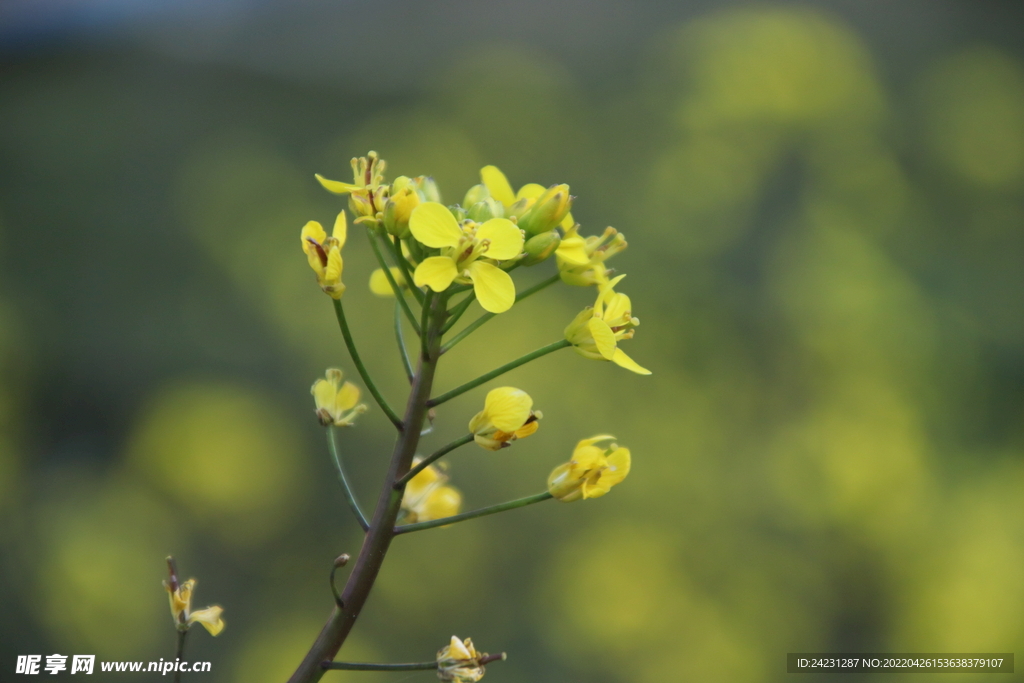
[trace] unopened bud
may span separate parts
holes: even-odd
[[[335,559],[334,564],[334,568],[340,568],[345,566],[349,561],[351,559],[349,554],[345,553],[340,555]]]
[[[558,226],[569,212],[574,198],[569,193],[569,185],[562,184],[550,187],[518,219],[518,225],[529,235],[534,235],[551,230]]]
[[[561,242],[559,234],[555,231],[549,231],[534,236],[527,240],[524,246],[525,255],[520,262],[522,266],[530,266],[538,264],[544,261],[554,254]]]
[[[452,213],[456,220],[460,224],[468,218],[466,210],[459,205],[455,205],[448,207],[451,213]]]
[[[467,217],[476,222],[482,223],[493,218],[504,218],[504,208],[502,204],[489,196],[484,199],[474,204],[466,204],[470,207],[467,212]]]
[[[413,181],[414,186],[422,201],[427,202],[434,202],[441,203],[441,197],[436,183],[432,177],[424,176],[417,176]]]
[[[477,203],[484,201],[492,196],[486,186],[481,183],[470,188],[465,195],[463,202],[463,206],[471,207]]]

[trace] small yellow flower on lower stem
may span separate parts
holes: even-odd
[[[343,374],[341,370],[334,368],[326,370],[326,378],[317,380],[311,387],[311,393],[315,400],[317,417],[322,425],[327,426],[333,425],[341,427],[353,425],[356,417],[367,410],[366,405],[359,403],[360,391],[355,385],[347,381],[343,382]]]
[[[446,484],[448,477],[436,466],[430,464],[407,483],[401,504],[406,523],[424,522],[458,514],[461,506],[462,498],[458,490]],[[413,466],[421,462],[421,458],[415,458]]]
[[[565,337],[579,354],[589,359],[612,361],[618,365],[638,374],[648,375],[652,373],[638,364],[617,346],[619,341],[630,339],[634,336],[634,330],[639,324],[639,320],[632,316],[630,299],[627,295],[615,292],[613,287],[626,276],[621,275],[604,284],[600,289],[594,306],[585,309],[565,328]]]
[[[335,299],[340,299],[346,289],[342,281],[343,263],[341,252],[347,238],[347,219],[343,210],[336,219],[332,236],[328,237],[322,225],[315,221],[310,221],[301,229],[301,238],[302,248],[306,255],[310,266],[316,275],[318,283],[323,291]]]
[[[166,580],[163,584],[169,595],[170,607],[173,619],[177,629],[181,631],[188,630],[193,623],[201,623],[211,635],[216,636],[224,629],[224,622],[222,618],[223,609],[219,606],[214,605],[200,610],[192,611],[191,606],[192,593],[196,584],[196,579],[189,579],[181,584],[174,590]]]
[[[614,443],[614,437],[607,435],[602,435],[582,440],[577,444],[570,461],[555,468],[548,477],[548,489],[552,496],[563,502],[567,502],[603,496],[615,485],[625,479],[630,470],[631,462],[630,451]]]
[[[458,683],[475,683],[483,678],[486,668],[478,662],[482,658],[487,657],[486,653],[478,653],[469,637],[464,641],[453,635],[449,644],[440,650],[437,655],[437,674],[439,679],[443,681],[454,681]]]
[[[469,429],[474,435],[475,442],[485,449],[496,451],[508,446],[518,438],[523,438],[537,431],[542,412],[532,410],[533,400],[527,393],[519,389],[511,387],[502,387],[491,390],[486,396],[484,409],[473,417],[469,423]]]

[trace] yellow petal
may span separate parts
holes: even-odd
[[[536,432],[539,428],[540,423],[538,419],[531,422],[518,429],[514,433],[516,438],[522,439]]]
[[[575,449],[581,449],[605,441],[614,441],[615,437],[611,435],[600,435],[579,441]]]
[[[456,659],[469,659],[473,656],[461,640],[457,637],[453,635],[448,650],[448,657]]]
[[[350,382],[345,382],[337,394],[336,401],[337,408],[342,411],[352,410],[359,401],[360,395],[360,389]]]
[[[509,220],[504,218],[494,218],[483,223],[478,229],[476,235],[477,240],[489,240],[490,244],[485,254],[487,258],[498,260],[508,260],[516,257],[522,252],[524,241],[522,230]]]
[[[311,388],[311,394],[313,395],[317,409],[325,408],[330,412],[334,411],[337,394],[337,388],[325,379],[318,379]]]
[[[423,508],[421,521],[439,519],[457,514],[460,510],[462,498],[460,493],[451,486],[440,486],[429,494]]]
[[[458,274],[455,262],[448,256],[434,256],[426,259],[418,265],[413,275],[416,287],[428,286],[435,292],[445,291]]]
[[[409,227],[415,238],[424,245],[431,248],[452,247],[457,246],[463,234],[454,216],[444,205],[434,202],[426,202],[416,207],[410,216]]]
[[[352,184],[327,179],[318,174],[314,174],[316,178],[324,188],[333,193],[338,194],[346,194],[360,188],[359,186]]]
[[[590,258],[587,254],[585,248],[585,240],[577,235],[570,237],[568,236],[562,240],[556,251],[556,256],[568,263],[575,265],[585,265],[590,262]]]
[[[594,340],[598,350],[605,359],[612,360],[616,350],[616,342],[614,334],[606,322],[598,318],[592,318],[588,323],[588,328]]]
[[[501,313],[510,309],[515,301],[515,287],[511,277],[504,271],[491,264],[480,261],[475,261],[469,265],[470,278],[472,279],[477,300],[486,311],[493,313]]]
[[[334,283],[340,281],[343,269],[343,262],[340,249],[336,248],[332,248],[328,254],[328,262],[323,277],[326,283]]]
[[[619,448],[607,457],[607,468],[601,473],[601,482],[612,486],[624,480],[629,473],[631,468],[631,456],[628,448]]]
[[[572,228],[576,224],[570,212],[565,217],[560,224],[560,227],[567,230]]]
[[[224,610],[219,606],[211,606],[191,613],[188,619],[189,624],[197,622],[203,625],[212,636],[217,636],[223,629],[225,624],[221,617]]]
[[[385,297],[394,297],[394,292],[383,270],[378,268],[371,273],[369,284],[371,292],[378,296]],[[401,286],[405,286],[403,275],[398,267],[391,267],[390,271],[396,282]]]
[[[496,167],[491,164],[482,168],[480,172],[482,182],[487,188],[493,198],[500,202],[506,207],[515,202],[515,197],[512,189],[505,175]]]
[[[304,248],[308,245],[308,240],[312,239],[319,244],[323,244],[327,236],[325,231],[320,223],[316,221],[308,221],[303,227],[301,231],[301,238]]]
[[[616,348],[611,360],[619,366],[638,374],[645,375],[653,374],[649,370],[639,365],[620,349]]]
[[[614,293],[606,302],[606,308],[604,312],[603,319],[607,321],[617,321],[631,313],[631,303],[629,297],[623,293]]]
[[[347,220],[345,211],[343,209],[336,218],[333,230],[332,236],[338,240],[338,246],[341,247],[345,244],[347,237]]]
[[[494,426],[505,432],[513,432],[523,426],[528,418],[533,404],[532,398],[525,391],[512,387],[500,387],[490,391],[487,395],[485,401],[485,410]]]
[[[536,199],[546,192],[547,188],[537,183],[528,183],[520,188],[516,195],[516,200],[525,198],[532,199]]]

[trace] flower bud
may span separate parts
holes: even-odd
[[[466,204],[469,208],[467,212],[467,217],[478,223],[483,223],[493,218],[504,218],[504,208],[501,203],[488,196],[482,200],[474,204]]]
[[[417,176],[413,181],[414,186],[422,201],[425,202],[434,202],[441,203],[441,197],[436,183],[432,177],[424,176]]]
[[[466,638],[464,641],[453,635],[450,644],[441,649],[437,654],[437,676],[442,681],[452,681],[458,683],[475,683],[483,678],[486,669],[479,661],[487,657],[486,653],[481,653],[476,650],[470,638]]]
[[[467,191],[462,204],[465,206],[470,207],[479,202],[484,201],[492,197],[486,185],[479,184],[472,187]]]
[[[549,231],[534,236],[527,240],[524,246],[525,255],[520,262],[522,266],[530,266],[538,264],[548,259],[558,248],[561,242],[559,234],[555,231]]]
[[[614,438],[605,434],[582,440],[577,444],[570,461],[555,468],[548,477],[548,491],[555,498],[563,502],[573,502],[578,500],[603,496],[615,485],[624,480],[630,471],[631,463],[630,451],[614,443]]]
[[[574,198],[569,193],[569,185],[562,184],[551,187],[542,194],[530,208],[518,218],[518,224],[529,236],[552,230],[559,225],[569,212]]]
[[[461,223],[467,219],[467,213],[465,209],[459,205],[455,205],[448,208],[453,215],[458,223],[462,224]]]

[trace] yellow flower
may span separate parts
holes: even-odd
[[[515,288],[511,276],[489,261],[504,261],[517,258],[522,251],[524,242],[523,232],[507,219],[495,218],[480,224],[467,220],[460,224],[445,205],[434,202],[425,202],[416,207],[411,216],[409,225],[413,236],[424,246],[441,249],[441,255],[426,258],[416,268],[413,277],[415,286],[428,286],[435,292],[445,291],[453,282],[461,284],[472,283],[478,301],[486,311],[500,313],[510,309],[515,300]]]
[[[345,212],[341,211],[336,219],[332,236],[328,237],[320,222],[310,221],[301,229],[301,239],[302,247],[323,291],[335,299],[340,299],[346,289],[342,281],[343,262],[341,252],[347,238],[347,224]]]
[[[163,584],[168,593],[172,617],[177,629],[183,631],[189,629],[192,624],[197,622],[203,625],[211,635],[216,636],[224,629],[224,622],[221,617],[224,610],[219,606],[213,606],[192,612],[191,607],[192,592],[196,584],[196,579],[189,579],[175,589],[165,580]]]
[[[554,497],[563,502],[567,502],[603,496],[615,485],[625,479],[629,472],[631,463],[630,451],[615,444],[613,436],[601,435],[579,441],[569,462],[555,468],[548,477],[548,490]],[[604,446],[596,445],[603,443],[608,444]]]
[[[384,210],[389,187],[383,184],[386,162],[378,157],[376,152],[370,151],[366,157],[353,158],[351,162],[354,180],[352,184],[327,179],[317,174],[315,176],[322,186],[334,194],[349,194],[349,208],[357,217],[356,222],[363,222],[367,219],[374,221],[378,213]]]
[[[532,410],[533,399],[524,391],[511,387],[501,387],[491,390],[486,396],[484,409],[473,417],[469,423],[469,430],[473,433],[476,443],[488,450],[496,451],[508,446],[517,439],[526,437],[537,431],[542,412]]]
[[[409,523],[422,522],[451,516],[457,514],[461,506],[461,494],[453,487],[446,485],[448,478],[438,467],[431,464],[407,482],[401,505],[405,515],[405,522]],[[416,465],[422,460],[416,457],[412,466]]]
[[[639,320],[632,316],[630,299],[627,295],[614,292],[613,287],[626,275],[620,275],[601,286],[594,306],[585,308],[565,329],[565,337],[579,354],[587,358],[598,360],[609,360],[637,374],[649,375],[651,372],[634,361],[617,346],[618,341],[633,338],[634,328],[639,325]]]
[[[480,178],[492,197],[504,204],[507,215],[525,218],[530,209],[536,204],[548,203],[544,212],[547,221],[538,221],[538,225],[550,223],[550,227],[533,229],[529,233],[536,234],[559,225],[568,230],[575,222],[568,210],[572,203],[568,185],[555,185],[548,187],[531,181],[520,187],[518,193],[513,193],[509,180],[498,166],[484,166],[480,171]],[[527,223],[533,223],[535,218],[528,218]],[[562,194],[555,198],[558,193]]]
[[[315,399],[316,413],[321,424],[325,426],[351,426],[358,415],[366,412],[367,408],[365,404],[359,403],[360,391],[355,385],[347,381],[342,384],[343,376],[342,370],[334,368],[326,370],[326,379],[319,379],[311,386],[311,393]]]
[[[449,644],[440,650],[437,654],[437,674],[439,679],[443,681],[454,681],[458,683],[475,683],[483,678],[485,671],[485,667],[479,663],[480,658],[487,657],[486,653],[478,653],[469,637],[464,641],[453,635]]]
[[[561,279],[568,284],[577,286],[602,285],[608,281],[608,270],[603,262],[625,249],[628,245],[624,237],[613,228],[608,227],[601,236],[591,236],[584,238],[578,234],[578,226],[573,226],[566,234],[555,253]]]

